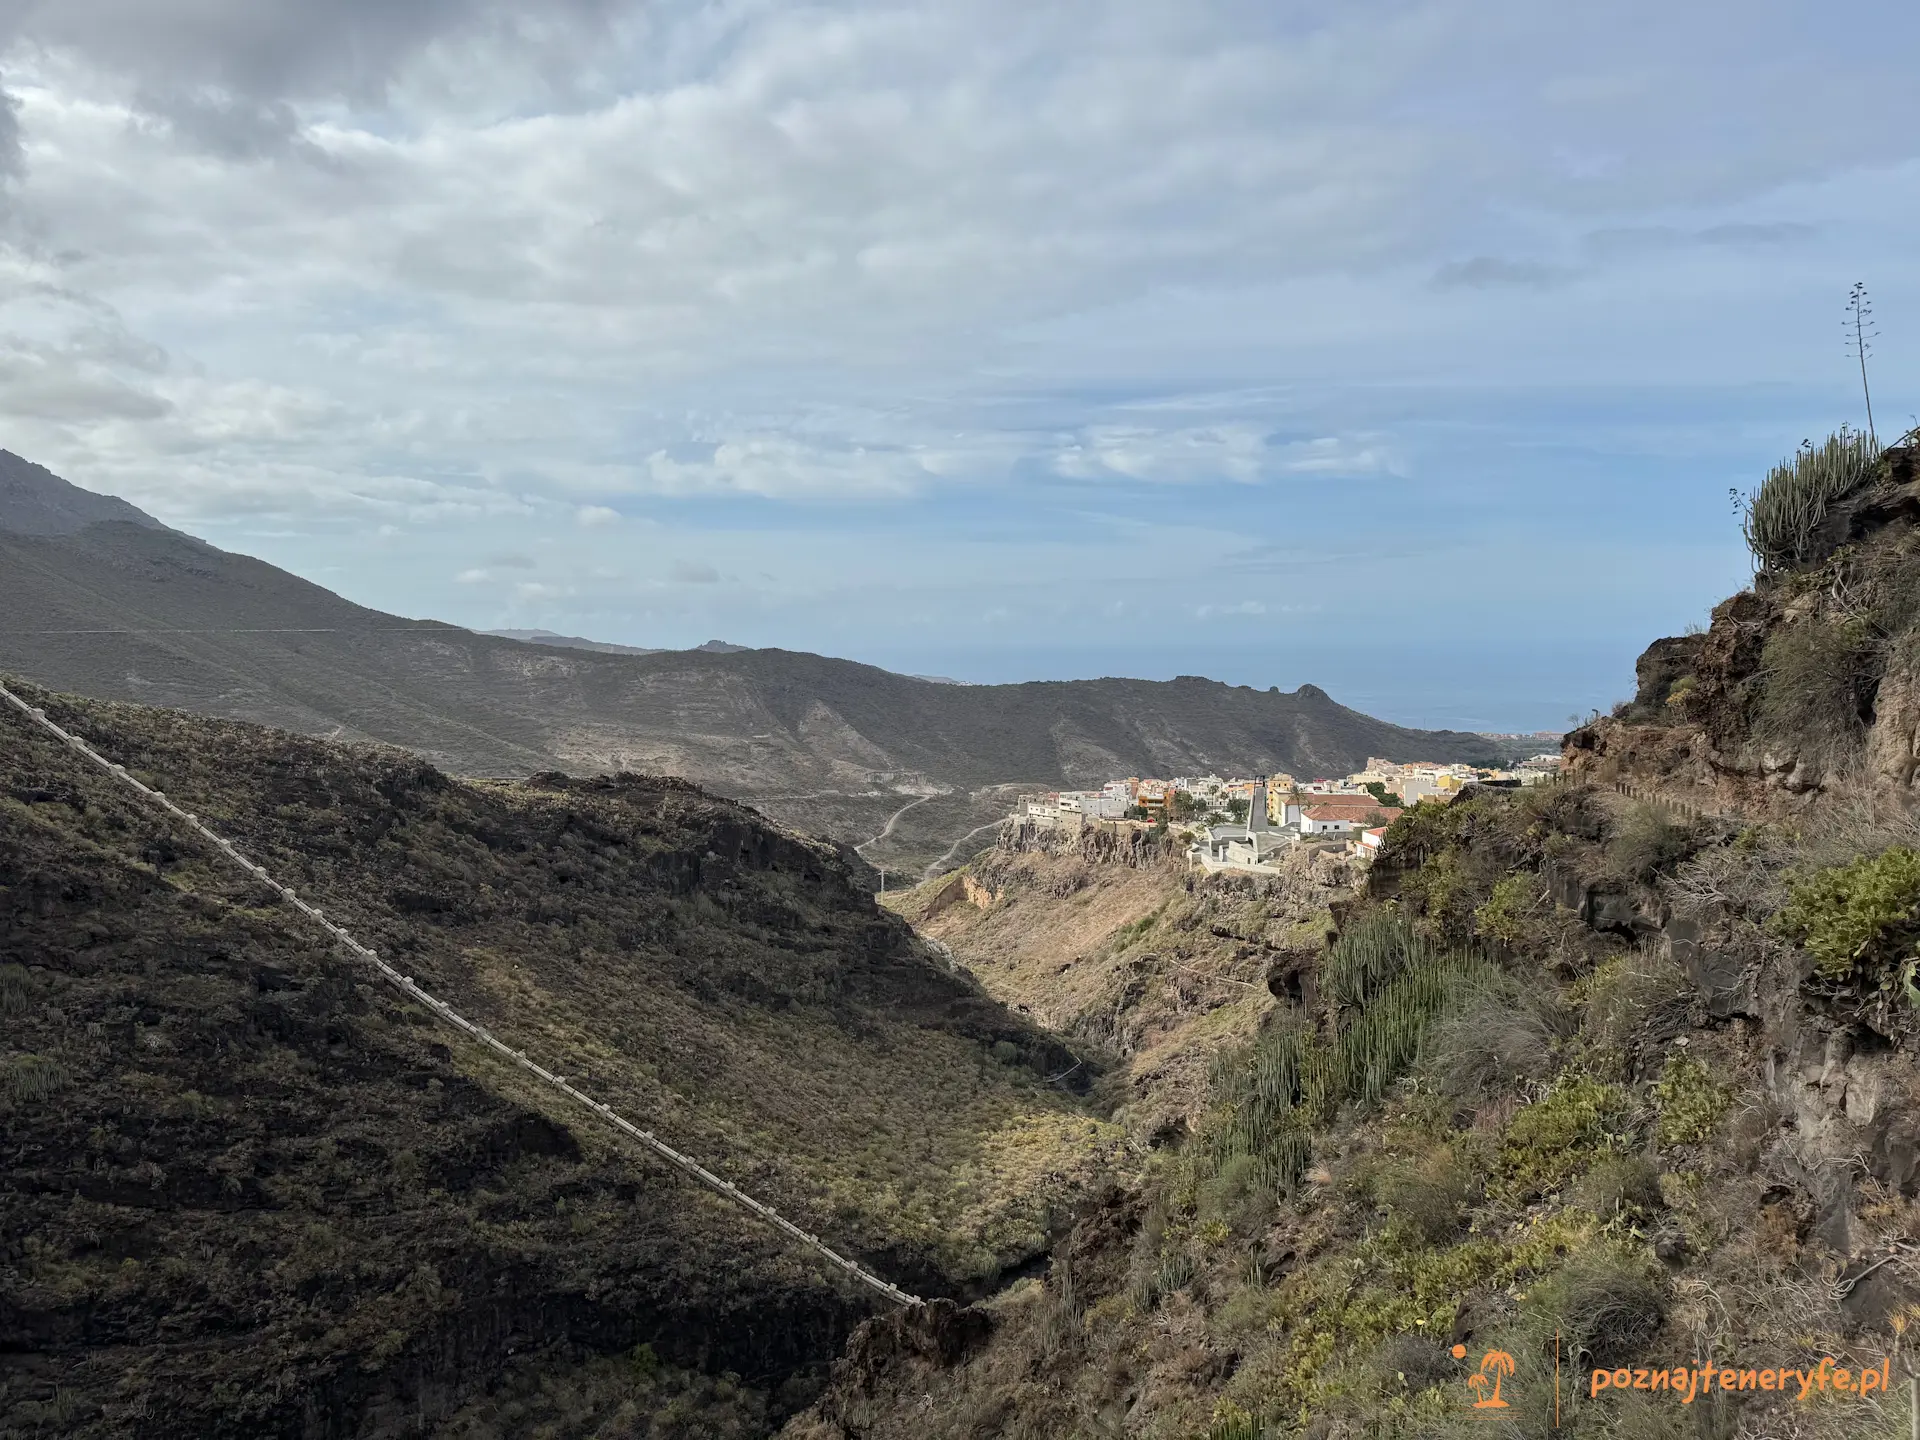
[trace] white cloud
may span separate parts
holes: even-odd
[[[923,488],[936,472],[920,457],[900,451],[824,447],[784,436],[763,435],[722,441],[705,454],[679,460],[660,450],[647,458],[644,487],[662,495],[741,494],[784,499],[903,496]]]
[[[1261,602],[1249,600],[1235,603],[1203,604],[1195,608],[1194,614],[1199,618],[1242,616],[1261,616],[1268,613],[1268,606]]]
[[[1260,431],[1242,426],[1162,431],[1143,427],[1093,427],[1058,450],[1053,467],[1062,475],[1076,479],[1123,477],[1135,480],[1178,483],[1211,480],[1231,480],[1248,483],[1261,479],[1266,469],[1267,438]]]
[[[1382,473],[1396,468],[1388,452],[1380,444],[1337,437],[1323,437],[1302,441],[1279,441],[1251,424],[1185,428],[1134,426],[1091,427],[1055,450],[1052,469],[1066,478],[1085,480],[1121,478],[1143,482],[1186,484],[1225,480],[1249,485],[1284,474],[1353,476]]]
[[[859,555],[855,527],[900,524],[890,550],[912,556],[937,539],[985,555],[1074,523],[1059,512],[1096,503],[1150,533],[1179,505],[1237,536],[1246,508],[1412,474],[1443,487],[1398,397],[1471,380],[1506,387],[1826,378],[1836,316],[1812,311],[1832,272],[1903,279],[1920,150],[1920,101],[1903,72],[1920,13],[1884,6],[1853,27],[1849,0],[1815,33],[1788,7],[1642,1],[1545,13],[1523,0],[1369,0],[1343,8],[1230,0],[1093,0],[638,6],[630,0],[193,0],[67,0],[0,7],[0,74],[18,101],[18,150],[0,112],[0,415],[10,447],[179,522],[390,537],[359,583],[415,568],[442,586],[472,558],[554,537],[538,573],[580,576],[627,556],[636,527],[657,523],[716,555],[717,517],[806,504],[807,539],[756,559],[793,586],[832,535]],[[1069,536],[1035,563],[1061,586],[1075,573]],[[1500,450],[1476,443],[1463,494]],[[1536,498],[1573,470],[1538,466]],[[732,603],[731,585],[685,603]]]
[[[1292,474],[1358,477],[1403,472],[1400,463],[1378,437],[1320,437],[1289,443],[1274,448],[1274,464],[1278,470]]]

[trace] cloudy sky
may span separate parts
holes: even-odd
[[[1881,322],[1873,373],[1883,439],[1920,410],[1920,90],[1910,82],[1920,8],[1887,0],[1626,0],[1580,8],[1517,0],[1144,0],[803,5],[772,0],[1,0],[0,444],[227,547],[260,555],[371,605],[483,627],[539,627],[638,644],[689,645],[717,635],[974,680],[1194,672],[1261,686],[1318,683],[1341,699],[1408,722],[1533,729],[1627,692],[1638,648],[1695,620],[1748,575],[1728,499],[1806,437],[1863,416],[1840,326],[1848,285],[1867,281]]]

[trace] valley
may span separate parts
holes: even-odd
[[[20,685],[28,700],[212,826],[459,1009],[926,1303],[895,1306],[546,1092],[331,949],[268,891],[12,711],[0,716],[0,1138],[6,1141],[0,1398],[30,1434],[681,1438],[1439,1440],[1489,1433],[1481,1401],[1497,1394],[1513,1433],[1668,1440],[1896,1440],[1920,1311],[1920,1003],[1911,972],[1920,919],[1911,641],[1920,615],[1920,477],[1896,447],[1823,502],[1704,631],[1649,646],[1634,697],[1566,737],[1561,770],[1523,787],[1467,775],[1437,794],[1413,771],[1376,847],[1308,833],[1257,867],[1208,869],[1169,825],[996,823],[1025,781],[939,785],[895,771],[867,813],[830,786],[770,800],[853,832],[822,840],[678,777],[617,769],[464,780],[412,753]],[[1756,1378],[1815,1366],[1876,1382],[1806,1405]],[[1631,1379],[1684,1366],[1686,1400]],[[761,664],[745,651],[664,664]]]

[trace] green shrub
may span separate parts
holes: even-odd
[[[1790,571],[1820,558],[1814,551],[1819,531],[1833,503],[1865,483],[1872,473],[1879,452],[1867,436],[1844,428],[1819,448],[1805,447],[1791,460],[1775,466],[1748,502],[1743,531],[1750,550],[1763,569],[1776,572]]]
[[[1648,1256],[1622,1246],[1600,1245],[1574,1257],[1565,1268],[1535,1286],[1528,1296],[1528,1309],[1559,1332],[1565,1352],[1576,1368],[1614,1366],[1637,1358],[1660,1330],[1666,1315],[1666,1289]]]
[[[1555,1071],[1554,1052],[1560,1033],[1552,999],[1538,988],[1528,989],[1507,976],[1490,973],[1463,987],[1452,1004],[1427,1030],[1419,1069],[1439,1091],[1458,1100],[1478,1100],[1512,1090],[1524,1081],[1544,1079]]]
[[[1688,1012],[1696,1000],[1697,988],[1684,969],[1667,954],[1639,952],[1619,955],[1604,962],[1575,988],[1585,1002],[1583,1027],[1590,1064],[1625,1072],[1627,1065],[1652,1036],[1677,1033],[1684,1028]]]
[[[1879,673],[1881,660],[1866,625],[1858,620],[1833,621],[1808,615],[1778,627],[1766,641],[1761,658],[1762,685],[1756,701],[1755,731],[1761,738],[1798,749],[1817,759],[1845,754],[1858,744],[1866,728],[1866,709]]]
[[[1663,806],[1637,802],[1626,810],[1608,841],[1606,854],[1618,872],[1632,879],[1645,882],[1671,870],[1690,855],[1695,847],[1692,827],[1675,821]]]
[[[1870,605],[1870,622],[1876,634],[1892,639],[1908,634],[1920,621],[1920,550],[1882,544],[1860,557],[1858,569],[1865,579]]]
[[[1621,1087],[1567,1071],[1543,1098],[1517,1112],[1509,1122],[1501,1143],[1502,1187],[1511,1198],[1523,1199],[1555,1189],[1585,1167],[1598,1152],[1625,1149],[1631,1109],[1629,1098]]]
[[[1604,1220],[1622,1217],[1632,1220],[1644,1219],[1664,1207],[1658,1183],[1658,1170],[1646,1157],[1639,1155],[1602,1156],[1573,1186],[1569,1197],[1574,1205]]]
[[[1136,1308],[1149,1309],[1191,1285],[1198,1272],[1198,1264],[1184,1247],[1159,1252],[1144,1276],[1144,1285],[1136,1288]]]
[[[1792,887],[1786,904],[1771,922],[1776,932],[1800,946],[1814,960],[1817,973],[1826,980],[1844,981],[1856,968],[1894,959],[1914,937],[1920,921],[1920,853],[1898,845],[1878,854],[1819,871]]]
[[[1653,1088],[1659,1115],[1657,1138],[1662,1145],[1698,1144],[1706,1140],[1725,1112],[1731,1096],[1731,1088],[1716,1080],[1705,1063],[1692,1057],[1677,1054],[1669,1057]]]
[[[1515,873],[1495,882],[1489,899],[1474,912],[1474,930],[1481,937],[1509,945],[1518,945],[1526,939],[1529,914],[1540,895],[1540,880],[1531,873]]]
[[[33,1054],[16,1054],[7,1058],[0,1070],[0,1086],[7,1100],[14,1104],[43,1103],[69,1082],[70,1076],[65,1066],[56,1060]]]
[[[1211,1091],[1214,1104],[1208,1127],[1209,1152],[1214,1170],[1206,1205],[1215,1214],[1237,1218],[1245,1203],[1266,1204],[1294,1191],[1310,1160],[1311,1147],[1304,1101],[1329,1088],[1327,1055],[1300,1026],[1272,1025],[1251,1044],[1214,1062]]]
[[[1411,857],[1417,857],[1441,848],[1455,838],[1456,807],[1428,799],[1404,808],[1388,827],[1383,837],[1382,853]]]
[[[1034,1316],[1035,1345],[1041,1359],[1050,1359],[1077,1342],[1084,1334],[1084,1311],[1078,1296],[1070,1263],[1063,1255],[1049,1276]]]
[[[1206,1440],[1265,1440],[1272,1432],[1259,1418],[1242,1413],[1216,1421],[1208,1430]]]
[[[29,973],[24,966],[11,962],[0,965],[0,1017],[16,1017],[25,1013],[30,1006],[31,984]]]
[[[1441,1148],[1426,1156],[1396,1161],[1385,1166],[1374,1180],[1374,1192],[1389,1211],[1391,1228],[1400,1242],[1419,1248],[1435,1247],[1454,1239],[1461,1227],[1471,1188],[1471,1176],[1449,1149]]]

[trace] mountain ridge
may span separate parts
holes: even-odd
[[[1006,805],[1008,787],[1062,788],[1128,774],[1200,772],[1343,774],[1371,756],[1497,762],[1509,749],[1478,735],[1402,728],[1339,705],[1317,686],[1262,691],[1202,679],[1034,681],[1011,685],[951,685],[809,652],[708,646],[636,655],[517,641],[440,622],[384,614],[254,558],[221,550],[22,461],[5,467],[13,498],[0,514],[0,667],[60,690],[278,726],[298,733],[399,744],[458,774],[524,775],[548,769],[674,773],[755,804],[784,821],[851,841],[871,836],[906,797],[932,795],[874,856],[889,863],[923,863]]]

